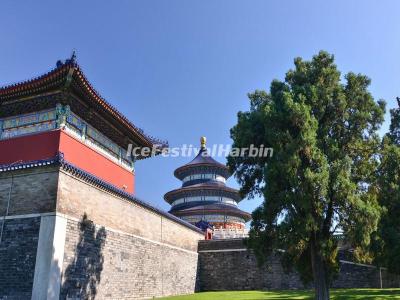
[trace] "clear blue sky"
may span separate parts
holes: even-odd
[[[230,143],[229,129],[235,124],[237,111],[248,109],[247,93],[257,89],[268,89],[272,78],[282,79],[286,71],[293,66],[293,57],[300,56],[308,59],[322,49],[335,54],[338,66],[343,72],[352,71],[364,73],[372,79],[371,91],[376,98],[387,99],[389,108],[394,106],[394,97],[400,95],[400,1],[394,1],[175,1],[171,0],[149,1],[25,1],[5,0],[0,5],[0,86],[38,75],[54,67],[57,60],[67,58],[76,48],[79,63],[89,79],[104,97],[149,134],[168,140],[172,147],[187,143],[197,144],[201,135],[207,136],[209,143]],[[173,177],[173,170],[189,159],[156,157],[137,163],[136,179],[138,196],[165,209],[170,208],[163,201],[163,193],[179,186],[178,180]],[[249,212],[258,205],[260,200],[244,200],[240,206]],[[232,178],[228,184],[237,186]]]

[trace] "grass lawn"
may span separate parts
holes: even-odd
[[[213,292],[206,292],[198,293],[193,295],[181,296],[158,298],[164,300],[219,300],[260,300],[264,299],[268,300],[297,299],[312,299],[313,291],[306,291],[235,291]],[[359,300],[364,299],[400,299],[400,289],[336,289],[331,291],[331,299],[334,300],[355,299]]]

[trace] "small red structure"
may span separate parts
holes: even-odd
[[[213,237],[213,230],[209,228],[207,228],[205,232],[205,240],[211,240]]]

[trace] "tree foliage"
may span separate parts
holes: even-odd
[[[359,258],[365,260],[369,258],[366,251],[369,245],[371,232],[376,230],[380,212],[374,180],[378,164],[377,153],[380,143],[377,131],[383,121],[385,106],[383,101],[376,102],[368,90],[370,79],[361,74],[347,73],[342,84],[341,75],[334,63],[334,56],[322,51],[308,62],[296,57],[294,61],[295,68],[287,72],[284,81],[273,80],[269,92],[257,91],[249,95],[250,111],[238,113],[238,124],[231,129],[233,147],[265,146],[274,148],[273,158],[229,157],[228,164],[241,185],[242,194],[249,197],[260,195],[264,197],[264,203],[253,212],[249,243],[261,261],[274,249],[283,249],[283,262],[286,267],[295,266],[305,283],[313,280],[317,290],[317,299],[327,299],[329,281],[338,270],[337,255],[338,241],[334,238],[335,233],[342,232],[353,245]]]
[[[400,108],[390,110],[391,116],[391,120],[390,129],[382,141],[381,162],[378,172],[379,201],[384,209],[379,226],[379,229],[375,235],[375,242],[373,246],[376,256],[376,260],[378,264],[388,267],[389,271],[400,274]]]

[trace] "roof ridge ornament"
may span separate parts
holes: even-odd
[[[72,81],[73,75],[73,74],[75,70],[74,66],[77,64],[76,61],[76,52],[74,48],[71,55],[71,58],[66,60],[65,63],[65,64],[69,64],[73,66],[71,67],[70,67],[67,75],[64,87],[64,90],[68,89]]]
[[[76,50],[74,49],[73,48],[72,53],[70,58],[65,60],[64,62],[61,60],[57,60],[56,65],[57,68],[63,67],[62,66],[67,64],[71,64],[75,65],[77,63],[76,56]]]
[[[70,59],[68,59],[64,62],[67,64],[75,64],[76,62],[76,50],[74,49],[73,48],[72,53]]]
[[[204,136],[203,135],[200,139],[201,147],[202,149],[206,148],[206,137]]]

